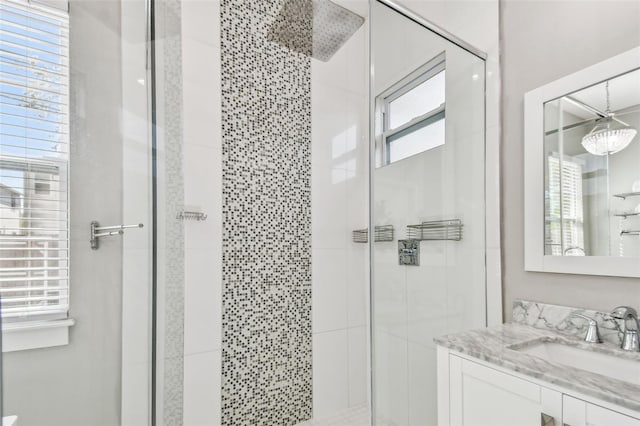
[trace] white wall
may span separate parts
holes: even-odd
[[[501,6],[502,94],[503,133],[501,154],[503,209],[504,310],[506,319],[510,319],[513,300],[519,298],[606,311],[620,304],[640,307],[640,279],[524,272],[524,265],[523,156],[523,99],[524,93],[636,46],[640,45],[640,3],[623,1],[592,2],[556,1],[552,2],[503,0]]]
[[[184,153],[185,206],[191,210],[202,211],[209,215],[206,221],[185,221],[185,303],[184,342],[184,424],[189,426],[212,425],[220,424],[221,386],[221,354],[222,206],[221,144],[220,29],[220,0],[184,0],[182,4],[184,135],[185,144]]]
[[[367,228],[368,219],[368,23],[365,23],[327,63],[312,59],[312,316],[313,342],[313,418],[320,419],[367,401],[367,337],[368,245],[351,242],[351,230]],[[351,0],[338,3],[363,16],[368,14],[367,0]]]

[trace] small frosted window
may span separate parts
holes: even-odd
[[[445,144],[445,122],[443,113],[441,118],[419,127],[405,134],[397,134],[387,139],[387,154],[388,162],[392,163]]]
[[[382,125],[382,133],[379,138],[378,146],[377,165],[386,165],[429,150],[444,145],[446,141],[445,136],[446,77],[445,56],[443,52],[442,54],[418,68],[403,78],[377,97],[378,119]]]
[[[445,71],[443,70],[434,76],[423,82],[397,98],[390,102],[388,110],[389,118],[389,129],[395,129],[402,125],[431,111],[436,109],[445,103]]]

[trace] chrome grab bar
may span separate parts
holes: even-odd
[[[90,242],[92,250],[97,250],[99,247],[99,238],[103,237],[119,235],[123,235],[125,229],[134,228],[143,228],[144,224],[140,223],[132,225],[118,225],[101,227],[97,221],[92,221],[90,227],[91,237]]]

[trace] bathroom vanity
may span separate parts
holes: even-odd
[[[623,351],[616,343],[617,335],[610,327],[614,322],[604,314],[588,313],[602,325],[604,343],[587,343],[575,334],[584,332],[584,326],[572,317],[576,310],[562,311],[561,307],[516,301],[537,312],[518,316],[518,309],[514,309],[514,322],[481,330],[464,332],[435,339],[438,346],[438,425],[496,425],[615,426],[640,426],[640,352]]]

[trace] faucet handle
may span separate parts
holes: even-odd
[[[569,316],[583,319],[588,322],[588,329],[586,334],[583,341],[590,343],[602,343],[602,340],[600,336],[597,322],[593,319],[587,316],[577,313],[573,313]]]

